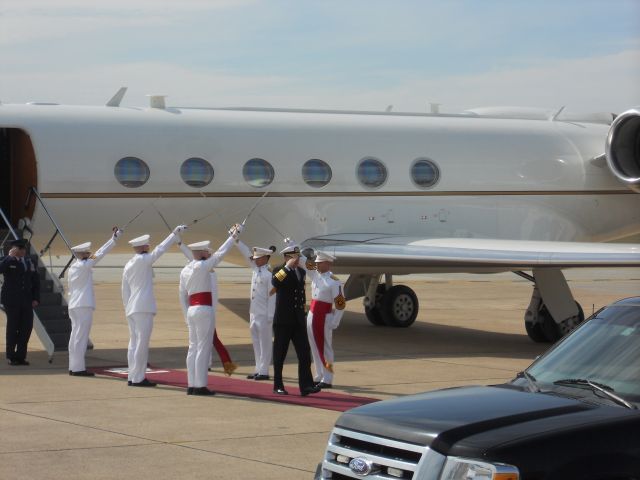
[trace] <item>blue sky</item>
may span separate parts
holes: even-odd
[[[620,111],[640,104],[640,0],[558,0],[554,1],[486,0],[482,1],[344,0],[340,1],[248,0],[5,0],[0,5],[0,52],[3,60],[0,75],[0,100],[4,102],[48,101],[88,104],[103,104],[121,85],[130,87],[124,105],[145,105],[145,94],[168,94],[168,105],[211,106],[245,105],[279,107],[383,109],[392,104],[395,110],[426,111],[428,102],[441,102],[443,112],[488,105],[518,105],[586,111]]]

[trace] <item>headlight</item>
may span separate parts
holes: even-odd
[[[516,467],[504,464],[494,463],[489,463],[472,459],[456,457],[448,457],[439,480],[519,480],[519,470]]]

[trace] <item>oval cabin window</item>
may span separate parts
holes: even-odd
[[[359,164],[357,168],[357,174],[359,182],[364,186],[368,188],[377,188],[383,185],[387,179],[387,170],[382,162],[374,158],[364,158]]]
[[[414,184],[420,188],[431,188],[438,182],[440,175],[439,169],[433,161],[429,159],[417,159],[413,164],[411,168],[411,177]]]
[[[114,169],[114,174],[118,182],[122,185],[128,188],[136,188],[145,184],[148,180],[150,176],[150,171],[145,162],[138,158],[134,157],[125,157],[117,162]]]
[[[180,173],[183,181],[188,185],[195,188],[201,188],[211,183],[214,177],[214,169],[207,161],[201,158],[189,158],[181,164]]]
[[[329,183],[332,177],[332,171],[329,165],[324,161],[317,159],[311,159],[304,163],[302,170],[302,175],[306,184],[312,187],[317,188],[323,187]]]
[[[258,158],[253,158],[245,163],[243,170],[243,175],[246,182],[250,185],[257,188],[264,187],[272,183],[274,176],[274,170],[270,163],[265,160]]]

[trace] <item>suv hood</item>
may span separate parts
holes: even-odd
[[[347,411],[338,419],[336,426],[430,447],[445,454],[453,444],[463,438],[499,428],[540,419],[584,411],[595,407],[572,399],[499,387],[460,387],[419,394],[382,402],[370,404]]]

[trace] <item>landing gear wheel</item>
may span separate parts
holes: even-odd
[[[417,297],[413,290],[406,286],[402,285],[396,285],[387,290],[382,299],[382,317],[386,325],[394,327],[405,328],[413,324],[416,319],[419,309],[419,305]]]
[[[543,328],[541,323],[535,323],[525,321],[525,327],[527,334],[531,340],[537,343],[549,343],[549,341],[544,333]]]
[[[381,310],[382,306],[382,299],[386,291],[386,284],[379,284],[376,290],[375,303],[373,307],[365,307],[365,314],[370,323],[377,326],[382,326],[386,324],[382,316]]]
[[[542,329],[549,342],[554,343],[572,330],[582,322],[584,321],[584,313],[580,304],[576,302],[578,309],[578,314],[563,321],[557,324],[544,305],[540,311],[540,315],[543,320],[542,324]]]

